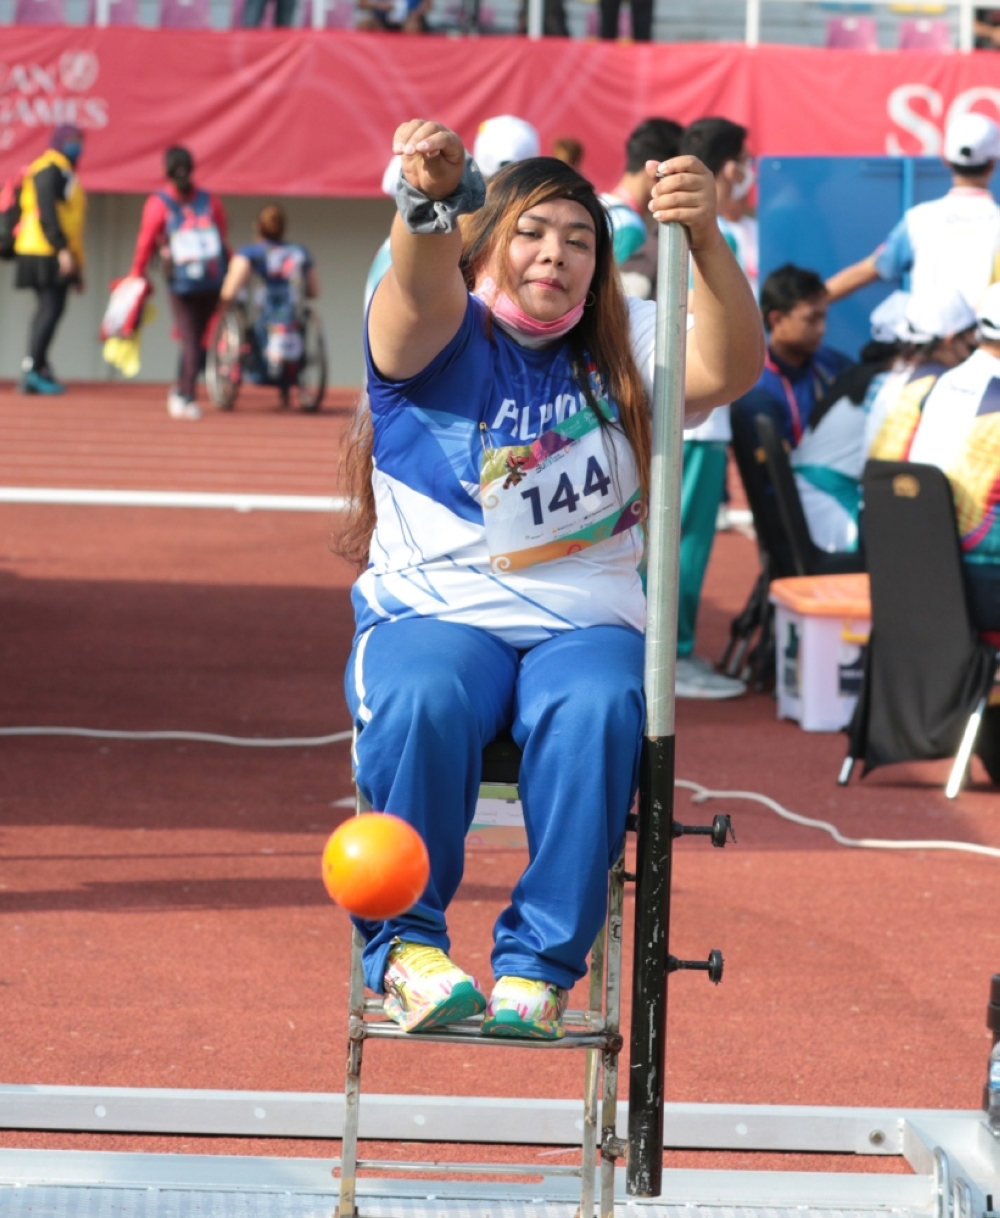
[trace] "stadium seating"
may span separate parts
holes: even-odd
[[[904,50],[917,50],[933,52],[945,52],[953,50],[953,45],[950,28],[947,21],[923,19],[909,19],[900,21],[898,29],[898,48]]]
[[[101,0],[88,0],[88,23],[92,25],[125,26],[139,26],[139,9],[138,0],[105,0],[106,6],[106,20],[100,21]]]
[[[846,49],[872,51],[878,50],[878,40],[877,23],[873,17],[856,16],[832,17],[827,22],[825,47],[833,49]]]
[[[159,25],[163,28],[205,30],[211,28],[209,0],[161,0],[160,17]]]
[[[64,0],[16,0],[14,15],[14,23],[20,25],[55,25],[66,24]]]

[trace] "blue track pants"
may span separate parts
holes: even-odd
[[[358,730],[355,764],[357,786],[375,809],[392,813],[411,823],[425,839],[431,860],[430,882],[421,901],[406,914],[386,923],[356,922],[367,944],[363,956],[366,985],[381,993],[388,952],[395,938],[450,949],[445,914],[463,876],[465,836],[475,813],[483,747],[508,729],[523,753],[520,782],[530,861],[494,929],[493,973],[542,980],[568,988],[586,973],[586,956],[605,918],[608,870],[621,847],[626,816],[636,790],[644,716],[642,635],[630,629],[612,626],[573,630],[522,653],[479,628],[431,619],[406,619],[377,625],[357,640],[348,664],[345,691]]]

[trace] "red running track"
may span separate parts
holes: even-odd
[[[0,738],[0,1081],[11,1083],[340,1091],[345,1042],[348,926],[319,883],[319,853],[351,790],[347,747],[259,752],[206,745]],[[753,804],[731,803],[739,842],[722,852],[684,841],[677,850],[672,949],[688,957],[722,947],[728,972],[719,989],[694,974],[671,981],[667,1098],[682,1101],[977,1108],[990,1044],[984,1020],[990,974],[1000,969],[997,860],[928,850],[891,853],[846,850]],[[315,735],[348,727],[340,678],[351,637],[348,568],[329,551],[330,519],[318,514],[0,505],[0,723],[136,729],[178,728],[262,736]],[[273,413],[267,401],[195,424],[168,421],[161,391],[98,387],[52,402],[0,393],[0,484],[329,493],[334,488],[344,409],[311,418]],[[848,835],[903,839],[949,838],[1000,845],[1000,800],[975,763],[972,785],[952,804],[942,794],[946,764],[898,766],[842,790],[834,784],[845,741],[777,721],[771,697],[751,696],[732,702],[678,704],[678,775],[711,785],[764,791],[795,811],[833,821]],[[369,1091],[577,1097],[583,1065],[565,1056],[374,1045],[365,1057]],[[452,914],[456,958],[486,976],[492,922],[522,863],[517,852],[475,850]],[[699,649],[716,655],[756,573],[754,546],[737,533],[719,535],[704,594]],[[337,1144],[0,1132],[0,1146],[117,1147],[331,1156]],[[668,1163],[772,1164],[772,1156],[671,1154]],[[898,1161],[840,1158],[823,1162],[843,1170],[902,1170]],[[470,1148],[436,1148],[437,1157],[469,1158]],[[431,1150],[395,1145],[391,1154],[427,1156]],[[800,1167],[812,1156],[782,1156],[783,1166]],[[504,1159],[540,1152],[497,1150]]]

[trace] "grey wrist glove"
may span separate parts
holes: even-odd
[[[485,201],[486,186],[481,173],[473,158],[467,152],[461,180],[453,193],[444,199],[434,200],[410,185],[401,170],[395,196],[398,212],[411,233],[420,234],[447,233],[454,231],[459,216],[477,211]]]

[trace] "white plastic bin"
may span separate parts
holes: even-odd
[[[870,634],[870,605],[868,576],[863,574],[787,578],[772,583],[769,596],[776,609],[776,678],[779,718],[795,719],[807,731],[837,731],[848,725],[861,687],[863,648]]]

